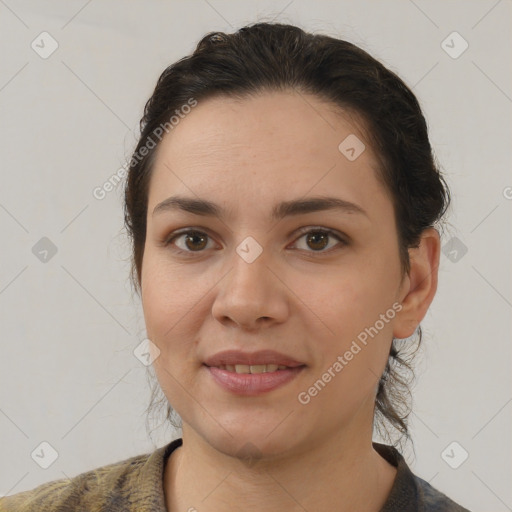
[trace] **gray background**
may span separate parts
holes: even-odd
[[[98,200],[92,194],[125,163],[134,147],[143,107],[164,67],[190,52],[204,33],[214,30],[232,32],[246,23],[273,19],[355,42],[398,73],[417,94],[430,127],[431,140],[453,194],[449,231],[444,236],[437,295],[422,325],[425,333],[424,350],[418,359],[412,432],[416,453],[408,448],[407,457],[415,473],[473,511],[512,511],[512,447],[511,324],[511,117],[511,1],[260,1],[64,1],[39,2],[0,0],[0,117],[2,121],[0,211],[1,248],[0,259],[0,433],[1,437],[0,494],[7,495],[149,451],[171,440],[174,432],[154,419],[150,438],[145,423],[149,397],[148,370],[132,353],[145,337],[142,310],[128,282],[129,248],[122,226],[122,185]],[[53,452],[42,441],[54,447],[59,456],[46,470],[41,467]],[[456,30],[470,46],[455,59],[464,41],[448,36]],[[57,51],[42,59],[52,44],[45,31],[58,43]],[[39,252],[49,245],[46,236],[57,249],[56,254]],[[462,464],[464,450],[470,455]]]

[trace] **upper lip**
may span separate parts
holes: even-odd
[[[207,358],[204,362],[207,366],[238,365],[236,364],[253,365],[258,365],[273,364],[282,365],[290,367],[304,366],[304,363],[299,362],[288,356],[272,350],[263,350],[250,353],[237,350],[227,350],[225,351],[219,352]]]

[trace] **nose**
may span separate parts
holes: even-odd
[[[270,267],[264,250],[261,255],[252,262],[245,261],[238,253],[234,252],[232,265],[226,276],[218,284],[218,291],[212,306],[212,314],[215,319],[227,326],[232,324],[249,331],[253,331],[265,326],[284,322],[289,314],[289,290],[284,283],[283,276],[279,276],[279,272]]]

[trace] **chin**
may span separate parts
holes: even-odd
[[[203,433],[202,435],[206,442],[216,450],[228,456],[233,457],[250,464],[260,459],[270,459],[281,456],[292,449],[297,443],[297,439],[294,433],[284,430],[268,435],[276,427],[262,429],[246,424],[235,429],[231,428],[227,432],[218,425],[215,433]]]

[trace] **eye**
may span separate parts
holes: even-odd
[[[331,249],[324,251],[324,250],[328,245],[329,238],[336,238],[341,245],[347,245],[347,242],[336,232],[332,230],[324,228],[303,228],[298,232],[303,234],[297,240],[304,238],[308,248],[312,248],[313,250],[307,252],[330,252]]]
[[[179,240],[183,238],[183,245],[175,244],[177,247],[177,252],[201,252],[205,248],[207,244],[206,242],[209,237],[209,235],[203,232],[194,230],[188,230],[180,233],[176,233],[164,242],[164,245],[167,246],[171,245],[175,240]]]
[[[173,249],[179,253],[187,253],[202,252],[208,248],[209,234],[198,230],[189,229],[181,232],[173,233],[168,239],[163,242],[164,246],[174,245]],[[348,245],[341,235],[334,231],[326,228],[316,227],[306,227],[299,230],[300,237],[297,240],[305,238],[305,243],[313,250],[301,249],[310,252],[330,252],[331,248],[327,251],[323,250],[329,245],[328,240],[334,238],[338,241],[338,245]]]

